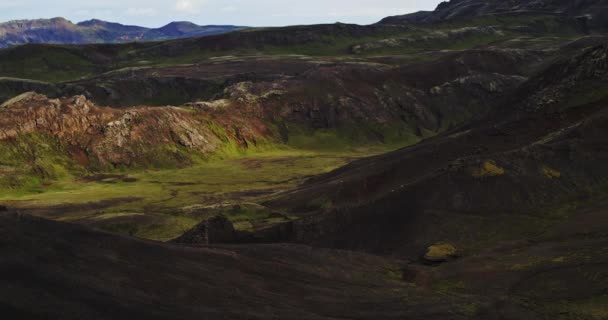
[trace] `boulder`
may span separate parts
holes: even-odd
[[[202,222],[189,231],[188,231],[171,242],[189,244],[205,244],[228,243],[236,242],[237,235],[233,225],[229,219],[222,215],[217,215]]]
[[[440,263],[449,261],[453,259],[457,258],[457,250],[455,246],[451,244],[447,243],[437,243],[427,248],[427,252],[424,256],[424,260],[431,263]]]

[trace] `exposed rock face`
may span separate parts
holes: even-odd
[[[438,60],[405,66],[373,62],[339,62],[291,59],[248,62],[213,62],[197,66],[123,70],[82,81],[57,85],[55,89],[67,93],[85,93],[88,97],[52,99],[30,93],[8,101],[1,110],[0,140],[15,139],[24,134],[43,134],[60,139],[64,150],[78,163],[90,168],[104,168],[116,166],[153,166],[156,158],[174,164],[189,164],[189,151],[201,154],[213,153],[231,140],[243,148],[268,139],[288,143],[293,128],[320,129],[345,129],[356,134],[355,140],[360,143],[379,142],[400,143],[445,130],[488,112],[488,107],[510,93],[526,79],[526,66],[539,60],[537,55],[525,51],[493,49],[489,50],[473,50],[450,54]],[[101,108],[94,103],[121,101],[128,106],[165,96],[196,101],[186,104],[191,108],[157,107],[141,107]],[[239,76],[243,69],[269,74]],[[228,76],[221,81],[213,79],[226,71]]]
[[[27,93],[5,103],[0,111],[0,141],[16,139],[23,135],[31,134],[44,135],[58,139],[65,149],[70,151],[73,158],[85,165],[100,167],[119,165],[135,166],[140,165],[149,166],[156,158],[179,156],[170,151],[180,146],[199,153],[212,153],[224,142],[208,126],[210,118],[201,114],[189,112],[178,108],[138,107],[126,109],[117,109],[98,107],[82,96],[62,99],[49,99],[45,96],[33,93]],[[255,141],[256,137],[265,135],[264,126],[256,126],[256,119],[251,120],[250,130],[239,130],[240,138]]]
[[[195,227],[178,238],[172,241],[176,243],[193,244],[207,244],[230,243],[236,241],[237,235],[233,225],[231,221],[223,215],[219,215],[206,220],[202,222]]]
[[[255,117],[262,117],[277,122],[298,123],[314,128],[333,128],[365,123],[380,127],[401,127],[409,129],[411,134],[421,129],[436,132],[452,124],[458,124],[463,119],[484,111],[488,101],[495,100],[516,87],[526,79],[516,69],[509,66],[522,65],[524,57],[493,63],[494,57],[502,53],[480,53],[474,58],[466,58],[472,53],[461,53],[434,62],[421,64],[416,67],[396,67],[375,63],[321,65],[310,69],[300,75],[283,79],[238,82],[228,87],[213,101],[191,104],[202,110],[239,110]],[[464,67],[465,61],[472,60],[487,61],[484,65]],[[505,56],[518,55],[504,52]],[[537,61],[533,57],[527,61]]]
[[[558,107],[564,109],[585,101],[586,99],[591,101],[600,97],[608,91],[608,46],[604,45],[587,50],[582,54],[562,61],[554,65],[548,70],[542,74],[532,79],[530,85],[524,88],[526,92],[531,94],[525,103],[525,107],[529,110],[555,111]]]

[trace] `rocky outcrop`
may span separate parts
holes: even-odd
[[[527,86],[522,89],[520,94],[530,94],[523,106],[528,110],[553,111],[567,108],[581,104],[594,102],[608,95],[608,49],[608,45],[603,45],[585,50],[582,54],[559,61],[543,73],[533,78]]]
[[[176,239],[171,241],[175,243],[190,244],[202,244],[206,245],[210,244],[229,243],[235,242],[237,238],[237,232],[229,219],[222,215],[218,215],[208,219],[200,223],[192,229]]]
[[[230,129],[215,133],[209,125],[213,120],[212,116],[173,107],[137,107],[125,109],[116,109],[97,106],[82,96],[59,99],[50,99],[43,95],[32,93],[26,93],[5,103],[0,110],[0,141],[11,141],[26,135],[37,135],[49,140],[57,141],[74,161],[90,168],[105,168],[119,165],[134,166],[156,166],[165,161],[170,165],[188,164],[189,152],[203,154],[212,153],[226,143],[225,139],[235,139]],[[239,139],[253,141],[268,134],[262,123],[253,118],[248,129],[239,130]]]
[[[252,75],[239,81],[236,70],[233,62],[229,61],[185,68],[177,67],[157,70],[139,69],[119,71],[84,81],[60,85],[64,93],[83,93],[96,101],[121,101],[122,108],[101,108],[86,96],[52,99],[39,94],[27,93],[4,104],[0,121],[0,140],[16,139],[25,134],[40,134],[59,139],[64,153],[79,164],[92,169],[100,169],[118,166],[138,167],[187,165],[193,154],[212,154],[231,141],[244,148],[268,140],[288,142],[299,127],[307,130],[328,129],[353,133],[344,137],[358,144],[375,143],[400,143],[445,130],[488,112],[488,106],[512,92],[525,78],[526,63],[534,63],[540,58],[533,54],[511,50],[472,50],[445,56],[435,61],[400,67],[379,63],[344,62],[340,63],[272,60],[260,62],[273,73],[288,69],[288,75],[258,76]],[[166,107],[127,106],[146,101],[148,98],[179,102],[191,98],[194,102],[186,103],[186,108]],[[228,70],[231,78],[220,84],[211,77]],[[156,71],[164,75],[158,78],[153,77]]]
[[[319,66],[308,70],[300,75],[272,81],[244,81],[227,87],[215,100],[190,104],[200,110],[239,110],[255,117],[262,117],[278,123],[296,123],[312,128],[370,127],[395,129],[405,135],[415,135],[422,130],[437,132],[487,111],[488,101],[494,101],[515,88],[525,80],[518,69],[522,66],[525,54],[511,52],[479,54],[465,52],[432,62],[409,67],[397,67],[376,63],[345,63]],[[379,136],[384,139],[382,131],[363,133],[372,137]],[[469,59],[477,61],[477,66],[463,67]],[[528,62],[538,61],[536,57],[529,57]]]

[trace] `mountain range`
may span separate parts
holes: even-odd
[[[94,19],[75,24],[63,18],[51,18],[53,19],[19,20],[0,23],[0,48],[29,43],[49,43],[72,44],[101,43],[120,43],[138,41],[153,41],[182,38],[204,36],[229,32],[244,28],[242,27],[223,25],[216,25],[200,26],[190,22],[172,22],[160,28],[150,28],[125,25]]]

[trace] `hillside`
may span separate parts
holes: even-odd
[[[367,319],[602,320],[608,318],[608,168],[608,35],[603,24],[604,1],[452,0],[427,13],[390,17],[375,25],[333,24],[238,30],[223,34],[154,42],[74,45],[29,44],[0,50],[0,283],[0,313],[22,319],[128,319]],[[171,36],[196,32],[196,25],[179,21],[158,31]],[[81,24],[88,28],[134,28],[91,21]]]
[[[596,29],[597,28],[605,29],[608,25],[606,23],[608,15],[608,5],[602,0],[581,0],[577,1],[567,0],[550,0],[546,1],[526,0],[512,1],[490,0],[451,0],[440,3],[434,12],[421,12],[405,15],[389,17],[382,20],[379,24],[392,24],[411,23],[415,24],[436,23],[453,20],[460,20],[486,16],[517,14],[549,14],[561,17],[567,19],[576,20],[586,28]]]
[[[173,22],[161,28],[148,28],[136,26],[130,26],[93,19],[75,24],[63,18],[55,18],[51,19],[21,20],[0,23],[0,48],[4,48],[22,44],[36,43],[76,44],[99,43],[119,43],[139,41],[153,41],[212,35],[234,31],[243,28],[234,26],[201,26],[188,22]]]
[[[143,317],[150,319],[188,319],[196,316],[211,319],[261,319],[278,318],[301,319],[379,319],[521,319],[525,317],[570,315],[585,319],[601,319],[605,314],[605,297],[602,292],[608,279],[605,274],[607,241],[605,211],[597,207],[582,209],[575,220],[556,226],[547,237],[530,242],[507,243],[439,267],[424,266],[394,259],[351,252],[282,244],[183,247],[142,241],[90,230],[77,226],[8,213],[0,213],[0,241],[2,248],[0,278],[9,290],[0,290],[0,309],[5,316],[23,319],[57,318],[124,319]]]
[[[532,78],[511,94],[518,99],[509,100],[482,119],[405,149],[359,161],[326,175],[315,178],[300,188],[281,197],[270,205],[286,206],[306,217],[296,228],[306,230],[305,234],[296,231],[296,241],[383,253],[407,255],[413,258],[429,243],[450,240],[469,251],[509,237],[524,237],[527,232],[543,232],[543,225],[556,223],[569,217],[572,203],[580,204],[598,197],[605,198],[605,181],[602,165],[605,155],[602,147],[604,134],[602,130],[606,117],[606,90],[595,85],[605,84],[607,72],[606,46],[600,46],[558,63]],[[476,224],[463,230],[457,222],[461,219]],[[319,202],[318,198],[328,205],[321,210],[310,205]],[[467,234],[469,228],[478,228],[477,235]],[[503,230],[496,230],[495,222],[499,220]]]

